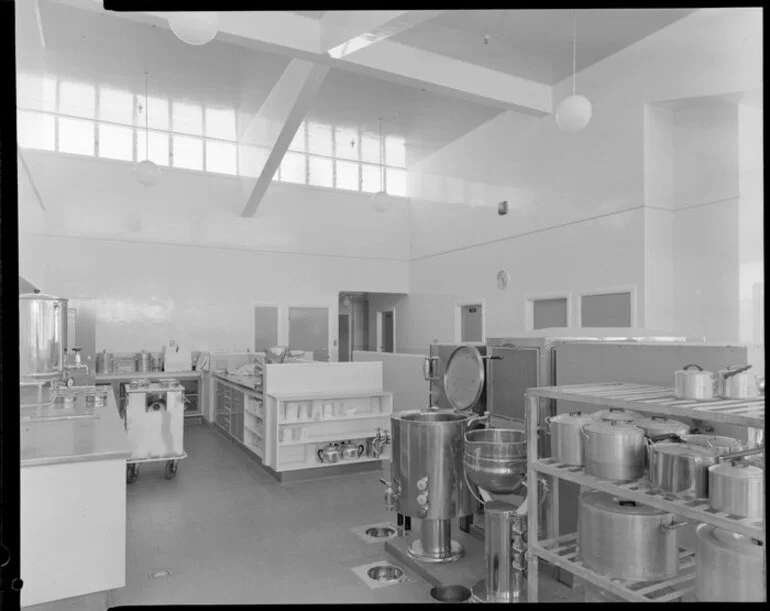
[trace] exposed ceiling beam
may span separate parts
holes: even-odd
[[[492,107],[543,116],[553,112],[552,88],[546,85],[386,40],[381,41],[338,59],[321,52],[321,21],[293,13],[280,11],[224,11],[219,13],[219,32],[216,39],[291,57],[306,60],[395,82],[423,88],[445,95],[471,100]],[[119,12],[110,15],[168,27],[165,13]],[[55,0],[73,6],[103,12],[101,0]]]
[[[320,51],[338,59],[342,58],[371,45],[389,38],[442,14],[443,10],[429,11],[327,11],[320,21]]]
[[[243,217],[252,217],[260,204],[281,162],[307,113],[310,109],[330,67],[296,59],[291,61],[255,117],[250,122],[239,141],[239,145],[248,145],[269,146],[270,152],[242,213]]]

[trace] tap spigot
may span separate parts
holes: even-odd
[[[384,498],[385,502],[386,510],[390,511],[394,511],[396,508],[396,503],[398,495],[396,490],[396,486],[395,482],[391,481],[384,480],[383,478],[379,478],[381,483],[386,486],[384,494]]]

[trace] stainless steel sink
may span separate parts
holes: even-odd
[[[491,428],[465,432],[465,438],[463,464],[469,481],[485,491],[496,494],[513,494],[519,489],[527,471],[527,451],[526,434],[523,430]]]

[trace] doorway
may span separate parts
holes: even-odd
[[[338,333],[339,347],[338,360],[341,362],[349,362],[351,359],[351,343],[350,314],[338,314]]]
[[[377,318],[378,336],[377,341],[378,351],[391,353],[395,352],[395,310],[387,310],[389,311],[377,312]]]
[[[481,302],[474,303],[460,303],[456,304],[456,312],[455,341],[463,342],[484,343],[485,339],[484,322],[484,308]]]

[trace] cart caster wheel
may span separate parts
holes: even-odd
[[[170,480],[175,478],[177,471],[178,465],[176,461],[170,461],[166,463],[165,475],[166,479]]]
[[[135,464],[127,465],[127,483],[131,484],[135,482],[138,476],[139,467]]]

